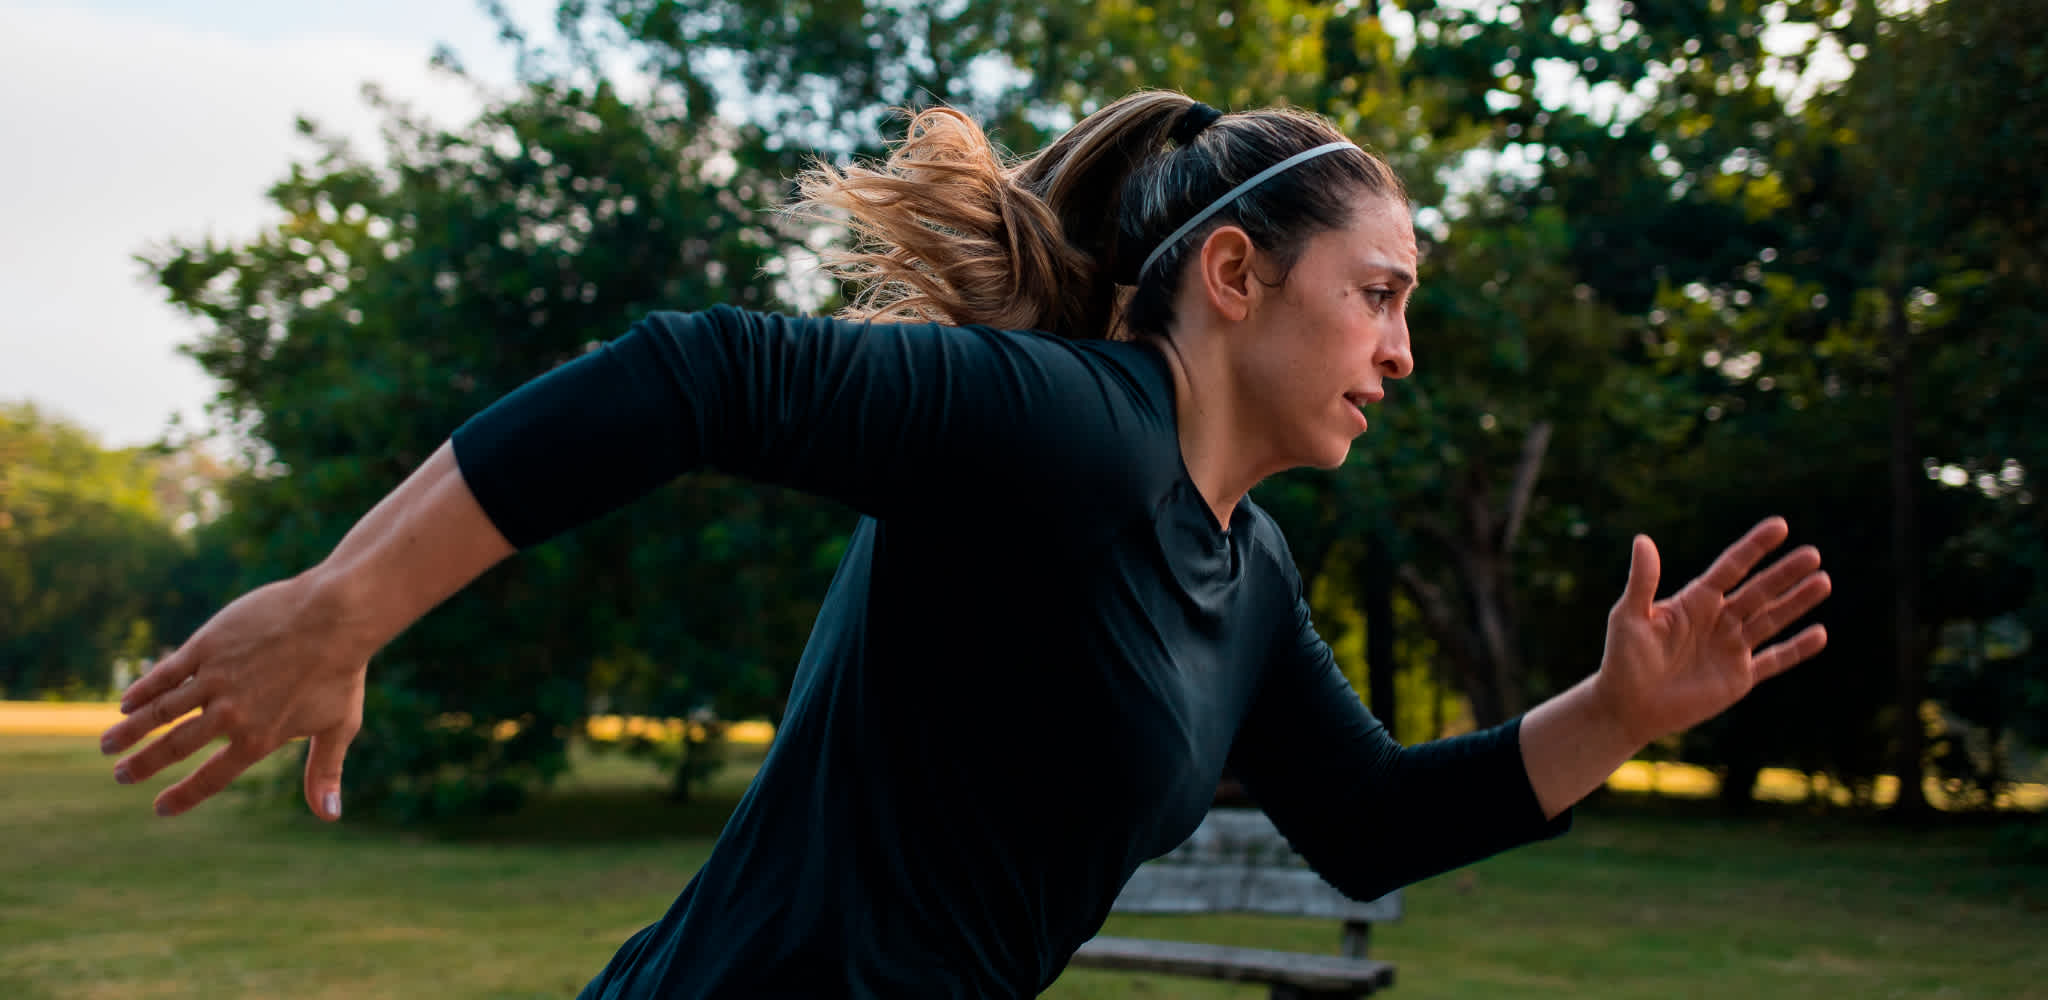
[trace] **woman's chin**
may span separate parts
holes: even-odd
[[[1330,470],[1340,467],[1346,462],[1355,439],[1361,432],[1349,428],[1335,432],[1326,426],[1298,436],[1283,453],[1292,459],[1284,464],[1283,468],[1312,468]]]
[[[1348,438],[1320,450],[1320,452],[1309,464],[1313,467],[1326,470],[1333,470],[1342,466],[1347,460],[1351,443]]]

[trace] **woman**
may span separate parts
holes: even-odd
[[[1387,167],[1314,116],[1280,109],[1225,115],[1174,93],[1140,93],[1102,109],[1033,158],[1004,168],[974,123],[947,109],[923,113],[886,165],[808,176],[807,205],[847,216],[864,240],[836,266],[869,288],[847,320],[798,319],[733,311],[650,315],[623,338],[527,385],[473,418],[315,567],[236,600],[128,692],[104,748],[116,753],[193,707],[204,712],[118,765],[119,781],[141,781],[219,737],[227,747],[156,800],[166,816],[192,808],[291,737],[311,736],[304,790],[317,814],[338,819],[343,755],[359,724],[367,658],[402,629],[495,562],[694,468],[713,467],[838,498],[863,513],[806,649],[777,741],[706,864],[663,919],[629,939],[586,997],[1026,996],[1047,986],[1099,924],[1132,869],[1191,833],[1227,764],[1305,857],[1337,886],[1361,899],[1567,828],[1571,806],[1650,740],[1705,719],[1825,644],[1820,627],[1755,651],[1827,594],[1817,552],[1804,547],[1742,582],[1788,530],[1775,518],[1755,528],[1692,584],[1660,603],[1657,549],[1639,536],[1597,673],[1515,721],[1465,736],[1402,749],[1358,703],[1311,624],[1302,584],[1275,524],[1245,496],[1260,479],[1294,466],[1336,467],[1388,384],[1413,368],[1403,310],[1416,285],[1417,252],[1404,191]]]

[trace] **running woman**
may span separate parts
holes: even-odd
[[[194,708],[202,712],[117,764],[116,780],[139,783],[217,739],[227,745],[155,800],[164,816],[188,811],[294,737],[311,737],[303,787],[316,814],[339,818],[344,753],[359,728],[368,659],[391,638],[490,566],[694,469],[717,469],[838,499],[862,514],[811,635],[774,746],[703,867],[664,916],[625,942],[585,998],[1030,997],[1048,986],[1100,924],[1135,866],[1172,848],[1196,828],[1227,766],[1306,859],[1341,890],[1362,899],[1566,830],[1572,806],[1651,740],[1701,722],[1825,645],[1821,626],[1763,645],[1822,601],[1830,584],[1810,546],[1751,573],[1789,534],[1783,520],[1764,520],[1685,587],[1660,601],[1658,550],[1639,535],[1596,672],[1518,719],[1471,734],[1403,748],[1359,703],[1311,621],[1303,583],[1276,524],[1246,496],[1261,479],[1294,467],[1337,467],[1389,385],[1413,370],[1405,307],[1416,289],[1418,256],[1405,191],[1388,167],[1317,116],[1284,109],[1224,114],[1179,94],[1147,91],[1108,105],[1031,158],[1005,164],[973,121],[947,108],[923,112],[885,163],[806,176],[806,210],[848,220],[860,238],[835,266],[866,291],[836,320],[713,309],[649,315],[619,339],[518,389],[468,421],[316,566],[238,598],[129,690],[103,749],[116,754]]]

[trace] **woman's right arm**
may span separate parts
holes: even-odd
[[[308,573],[330,591],[337,606],[346,609],[351,637],[369,649],[380,648],[408,626],[515,551],[484,512],[465,481],[451,445],[445,442],[411,476],[360,520],[324,561]]]
[[[420,617],[514,550],[484,512],[466,484],[451,447],[446,444],[356,524],[326,560],[296,576],[253,591],[221,610],[175,652],[129,688],[120,703],[125,717],[102,736],[103,752],[122,753],[153,731],[199,709],[167,735],[117,764],[115,777],[124,784],[143,781],[218,739],[228,743],[200,768],[156,797],[158,815],[177,815],[224,789],[238,774],[294,738],[312,739],[304,783],[308,805],[326,819],[339,818],[342,759],[360,724],[365,671],[370,656]]]
[[[223,737],[228,746],[156,800],[165,816],[192,808],[291,738],[312,737],[305,784],[308,803],[323,818],[338,817],[341,760],[360,723],[366,661],[379,647],[497,561],[620,506],[691,469],[713,468],[837,499],[868,514],[1026,522],[1061,519],[1056,508],[1093,506],[1134,475],[1119,433],[1163,419],[1073,345],[1048,338],[932,326],[870,326],[715,309],[699,314],[656,313],[630,334],[523,386],[470,420],[410,478],[362,519],[326,560],[304,573],[253,591],[223,610],[125,694],[126,719],[104,734],[103,750],[116,754],[196,708],[203,711],[116,767],[117,780],[141,781]]]

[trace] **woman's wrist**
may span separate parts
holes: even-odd
[[[1620,706],[1615,703],[1597,673],[1531,710],[1523,719],[1519,734],[1532,788],[1547,817],[1555,817],[1605,783],[1617,768],[1643,749],[1646,743],[1639,741]]]
[[[1611,734],[1618,743],[1627,746],[1631,757],[1663,734],[1642,731],[1640,713],[1632,711],[1607,672],[1603,661],[1602,668],[1581,682],[1587,687],[1588,712],[1599,720],[1596,724]]]
[[[298,575],[292,582],[302,592],[300,625],[347,652],[352,659],[366,660],[405,627],[406,622],[393,622],[393,609],[377,607],[379,589],[366,579],[361,563],[338,565],[330,558]]]

